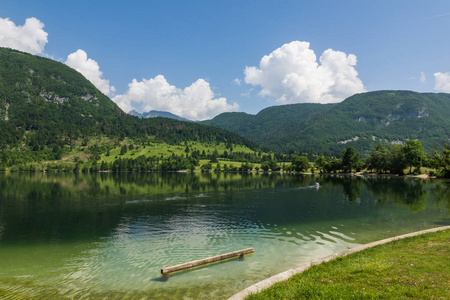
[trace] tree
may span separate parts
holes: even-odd
[[[366,160],[366,164],[367,168],[371,170],[375,169],[378,173],[384,172],[385,173],[389,168],[389,160],[390,154],[389,150],[386,146],[385,144],[379,144],[374,147],[374,148],[369,156]]]
[[[431,159],[431,165],[437,170],[441,172],[442,172],[445,177],[450,177],[450,146],[446,144],[445,143],[443,151],[440,154],[435,150],[433,155]]]
[[[335,172],[334,173],[342,168],[342,164],[340,160],[336,158],[333,158],[332,160],[325,165],[325,170],[330,173],[333,172]]]
[[[326,158],[322,155],[317,158],[315,162],[315,167],[320,171],[318,172],[323,173],[327,162]]]
[[[201,170],[202,172],[211,170],[212,168],[212,164],[209,162],[201,166]]]
[[[360,162],[359,154],[356,153],[354,148],[353,147],[349,147],[343,152],[342,159],[342,168],[344,172],[352,172],[352,169],[356,169],[358,165]]]
[[[391,146],[391,148],[389,162],[389,169],[391,173],[402,175],[404,174],[404,171],[407,166],[405,157],[404,152],[404,146],[399,144],[395,144]]]
[[[218,151],[216,150],[214,150],[213,154],[212,154],[210,159],[211,161],[211,163],[218,163],[218,158],[217,160],[218,155]]]
[[[265,172],[269,171],[270,167],[269,168],[269,163],[268,161],[264,161],[261,165],[261,169]]]
[[[405,157],[406,165],[410,167],[409,173],[411,173],[412,167],[419,168],[422,166],[423,161],[424,161],[426,156],[424,150],[424,149],[420,141],[410,140],[409,139],[403,149],[404,157]]]
[[[62,157],[62,149],[57,145],[55,145],[52,150],[52,151],[54,155],[54,159],[56,160],[60,160]]]
[[[274,160],[270,160],[268,163],[268,167],[273,171],[278,171],[279,169],[278,165],[277,164]]]
[[[253,169],[253,165],[249,163],[242,163],[240,169],[239,167],[239,171],[246,172],[248,172],[252,170]]]
[[[126,154],[127,150],[127,145],[126,144],[122,146],[120,151],[120,155],[122,155]]]
[[[294,156],[292,163],[293,169],[297,172],[306,172],[307,170],[310,166],[308,158],[305,156]]]
[[[100,169],[103,171],[105,171],[109,169],[108,163],[104,161],[102,161],[101,164]]]

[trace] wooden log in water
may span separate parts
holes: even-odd
[[[252,253],[256,252],[254,248],[248,248],[246,249],[240,250],[216,256],[190,262],[164,268],[161,269],[161,274],[166,275],[170,273],[187,269],[202,265],[227,259],[235,257],[242,257],[246,254]]]

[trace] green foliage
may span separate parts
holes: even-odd
[[[239,169],[239,171],[244,172],[248,172],[253,170],[253,165],[249,163],[242,163]]]
[[[371,153],[366,160],[366,168],[370,170],[374,170],[379,173],[385,173],[389,172],[395,174],[403,175],[405,169],[410,163],[405,155],[405,146],[398,144],[392,145],[390,149],[384,144],[380,144],[375,146]]]
[[[315,168],[317,168],[321,174],[322,173],[323,173],[325,169],[327,162],[326,158],[325,158],[322,153],[316,160],[314,164],[315,164]]]
[[[443,142],[449,142],[450,130],[450,94],[419,93],[408,91],[378,91],[358,94],[348,98],[341,103],[324,105],[316,104],[295,104],[266,108],[256,115],[250,115],[242,113],[224,113],[205,123],[236,132],[261,144],[269,149],[286,153],[322,153],[328,156],[337,156],[350,145],[365,158],[374,146],[385,141],[392,143],[416,139],[420,140],[429,154],[434,148],[440,150]]]
[[[255,143],[234,133],[211,126],[159,117],[155,118],[143,119],[125,114],[117,105],[102,93],[78,72],[59,62],[9,49],[0,48],[0,149],[30,150],[38,154],[25,154],[31,158],[24,161],[61,159],[66,147],[72,148],[74,141],[83,139],[83,146],[87,146],[90,140],[95,137],[106,137],[117,140],[122,140],[126,137],[136,139],[146,139],[153,136],[156,143],[179,144],[185,141],[197,141],[203,143],[219,144],[236,145],[243,145],[256,151],[258,147]],[[122,155],[133,149],[134,144],[124,145]],[[48,148],[53,149],[53,158],[41,152]],[[93,149],[93,159],[98,160],[100,154]]]
[[[379,173],[384,172],[382,173],[386,173],[390,168],[390,162],[389,160],[390,152],[386,145],[384,144],[379,144],[374,147],[371,154],[367,157],[366,162],[366,167],[371,170],[375,170]]]
[[[266,161],[262,163],[261,166],[261,170],[263,170],[265,172],[269,171],[270,168],[269,163],[270,162]]]
[[[431,158],[431,165],[444,175],[446,177],[450,177],[450,146],[448,145],[444,145],[444,148],[441,153],[438,153],[435,149],[434,153]]]
[[[211,162],[209,162],[207,163],[202,165],[201,168],[202,172],[205,171],[207,171],[212,170],[212,166]]]
[[[426,157],[426,155],[424,151],[424,149],[420,141],[410,140],[409,139],[406,143],[405,148],[404,146],[403,151],[407,166],[411,167],[410,168],[410,174],[411,172],[411,168],[414,167],[417,169],[420,169]]]
[[[45,146],[54,144],[62,138],[72,139],[80,136],[107,132],[117,117],[124,114],[117,105],[99,91],[79,73],[58,62],[8,49],[0,48],[0,147],[19,145],[26,133],[33,133],[27,135],[28,142],[34,150],[41,149]]]
[[[122,145],[120,152],[120,155],[125,155],[126,154],[128,150],[127,149],[127,145],[125,144],[126,145]]]
[[[395,144],[391,146],[389,158],[389,168],[391,172],[396,174],[403,175],[404,173],[405,168],[407,168],[407,160],[405,156],[404,147],[403,145]]]
[[[292,163],[293,170],[297,172],[306,172],[309,168],[310,166],[308,158],[304,156],[294,156]]]
[[[342,164],[341,160],[337,158],[333,158],[330,162],[326,163],[324,168],[326,172],[331,173],[335,173],[342,169]]]
[[[359,154],[354,151],[356,150],[352,147],[348,147],[343,153],[342,158],[342,169],[346,172],[352,172],[353,168],[357,170],[361,168],[361,161],[359,157]]]

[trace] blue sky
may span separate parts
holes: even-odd
[[[191,119],[205,119],[225,111],[240,111],[255,113],[268,106],[282,104],[308,102],[338,102],[357,92],[392,89],[405,89],[422,92],[450,92],[450,1],[94,1],[17,1],[3,0],[0,14],[0,45],[52,58],[67,64],[81,72],[125,110],[133,108],[141,111],[150,109],[167,110]],[[38,19],[27,32],[18,30],[13,36],[11,29],[15,25],[19,30],[29,18]],[[39,50],[29,50],[27,44],[34,38],[41,41]],[[42,30],[47,34],[47,41],[42,40]]]

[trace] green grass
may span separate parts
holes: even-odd
[[[127,151],[127,153],[121,156],[120,153],[120,146],[110,150],[110,156],[106,156],[105,153],[101,155],[101,160],[111,163],[116,159],[120,157],[125,158],[135,158],[141,156],[141,155],[146,157],[151,156],[162,156],[166,157],[174,154],[178,156],[185,153],[186,146],[184,144],[175,145],[171,145],[164,143],[159,143],[155,142],[144,147],[139,145],[135,146],[135,149]],[[211,154],[216,150],[221,153],[225,151],[231,152],[226,147],[225,143],[215,144],[211,144],[196,142],[187,142],[191,153],[196,150],[200,151],[200,152],[204,151]],[[233,151],[238,152],[253,153],[254,151],[244,146],[240,145],[236,145],[233,149]],[[133,141],[126,140],[126,144],[130,145]]]
[[[260,293],[247,297],[247,299],[450,299],[450,230],[440,231],[401,240],[378,246],[344,257],[312,267],[304,272],[296,275],[286,281],[278,283]]]

